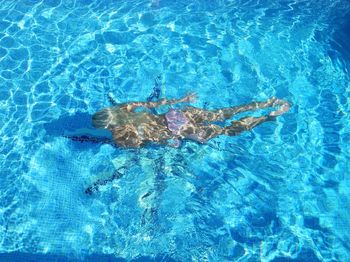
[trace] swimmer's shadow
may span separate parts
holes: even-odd
[[[49,123],[44,124],[44,128],[46,132],[47,138],[52,137],[63,137],[79,143],[75,143],[78,145],[79,144],[83,145],[86,142],[90,144],[109,144],[113,146],[116,146],[112,139],[112,135],[110,131],[103,129],[97,129],[92,126],[92,120],[91,115],[87,113],[77,112],[76,114],[62,117],[53,121]]]
[[[85,189],[85,194],[90,195],[99,191],[100,191],[100,188],[114,181],[115,180],[119,179],[125,175],[126,173],[126,169],[125,167],[121,167],[113,172],[113,174],[109,177],[101,179],[99,179]]]

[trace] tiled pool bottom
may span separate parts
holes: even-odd
[[[345,1],[158,1],[24,1],[0,1],[0,249],[0,259],[48,260],[101,259],[192,261],[346,261],[350,259],[349,248],[349,184],[349,96],[348,26],[349,3]],[[108,94],[118,102],[145,100],[153,93],[154,80],[161,75],[160,96],[174,98],[195,91],[200,96],[195,106],[208,109],[242,104],[255,100],[262,101],[274,96],[289,100],[293,105],[291,111],[272,123],[267,123],[237,137],[219,137],[204,145],[188,142],[178,149],[156,146],[133,150],[125,150],[107,145],[77,143],[63,137],[65,132],[89,125],[89,116],[109,104]],[[99,178],[108,176],[118,168],[123,168],[124,176],[91,196],[85,194],[84,189]]]

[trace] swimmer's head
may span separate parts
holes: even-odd
[[[107,129],[111,129],[116,127],[121,126],[127,123],[128,116],[128,112],[119,108],[113,107],[115,108],[107,108],[100,111],[96,113],[92,116],[92,123],[95,128]]]
[[[103,129],[107,129],[112,119],[112,117],[107,109],[105,109],[95,113],[92,117],[92,123],[94,127]]]

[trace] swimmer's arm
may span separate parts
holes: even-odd
[[[156,102],[133,102],[122,105],[121,107],[126,109],[128,111],[132,111],[137,108],[140,107],[151,108],[155,108],[164,105],[171,105],[184,102],[194,102],[196,99],[196,94],[194,93],[190,93],[192,94],[187,95],[182,98],[178,99],[162,99]]]

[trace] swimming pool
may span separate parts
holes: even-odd
[[[0,3],[0,207],[0,259],[7,261],[26,260],[49,261],[54,259],[104,261],[120,260],[203,261],[350,261],[349,208],[350,135],[349,114],[350,3],[342,0],[219,1],[152,1],[42,0],[4,1]],[[179,97],[191,91],[198,92],[199,98],[195,105],[207,109],[235,105],[276,96],[290,101],[293,105],[291,111],[273,123],[266,123],[237,137],[219,137],[204,145],[188,142],[179,149],[153,146],[136,150],[126,150],[106,145],[73,142],[61,136],[66,132],[89,125],[89,115],[110,104],[108,95],[118,102],[146,100],[154,90],[156,78],[162,97]],[[84,195],[84,189],[96,180],[111,175],[117,168],[124,175],[92,195]]]

